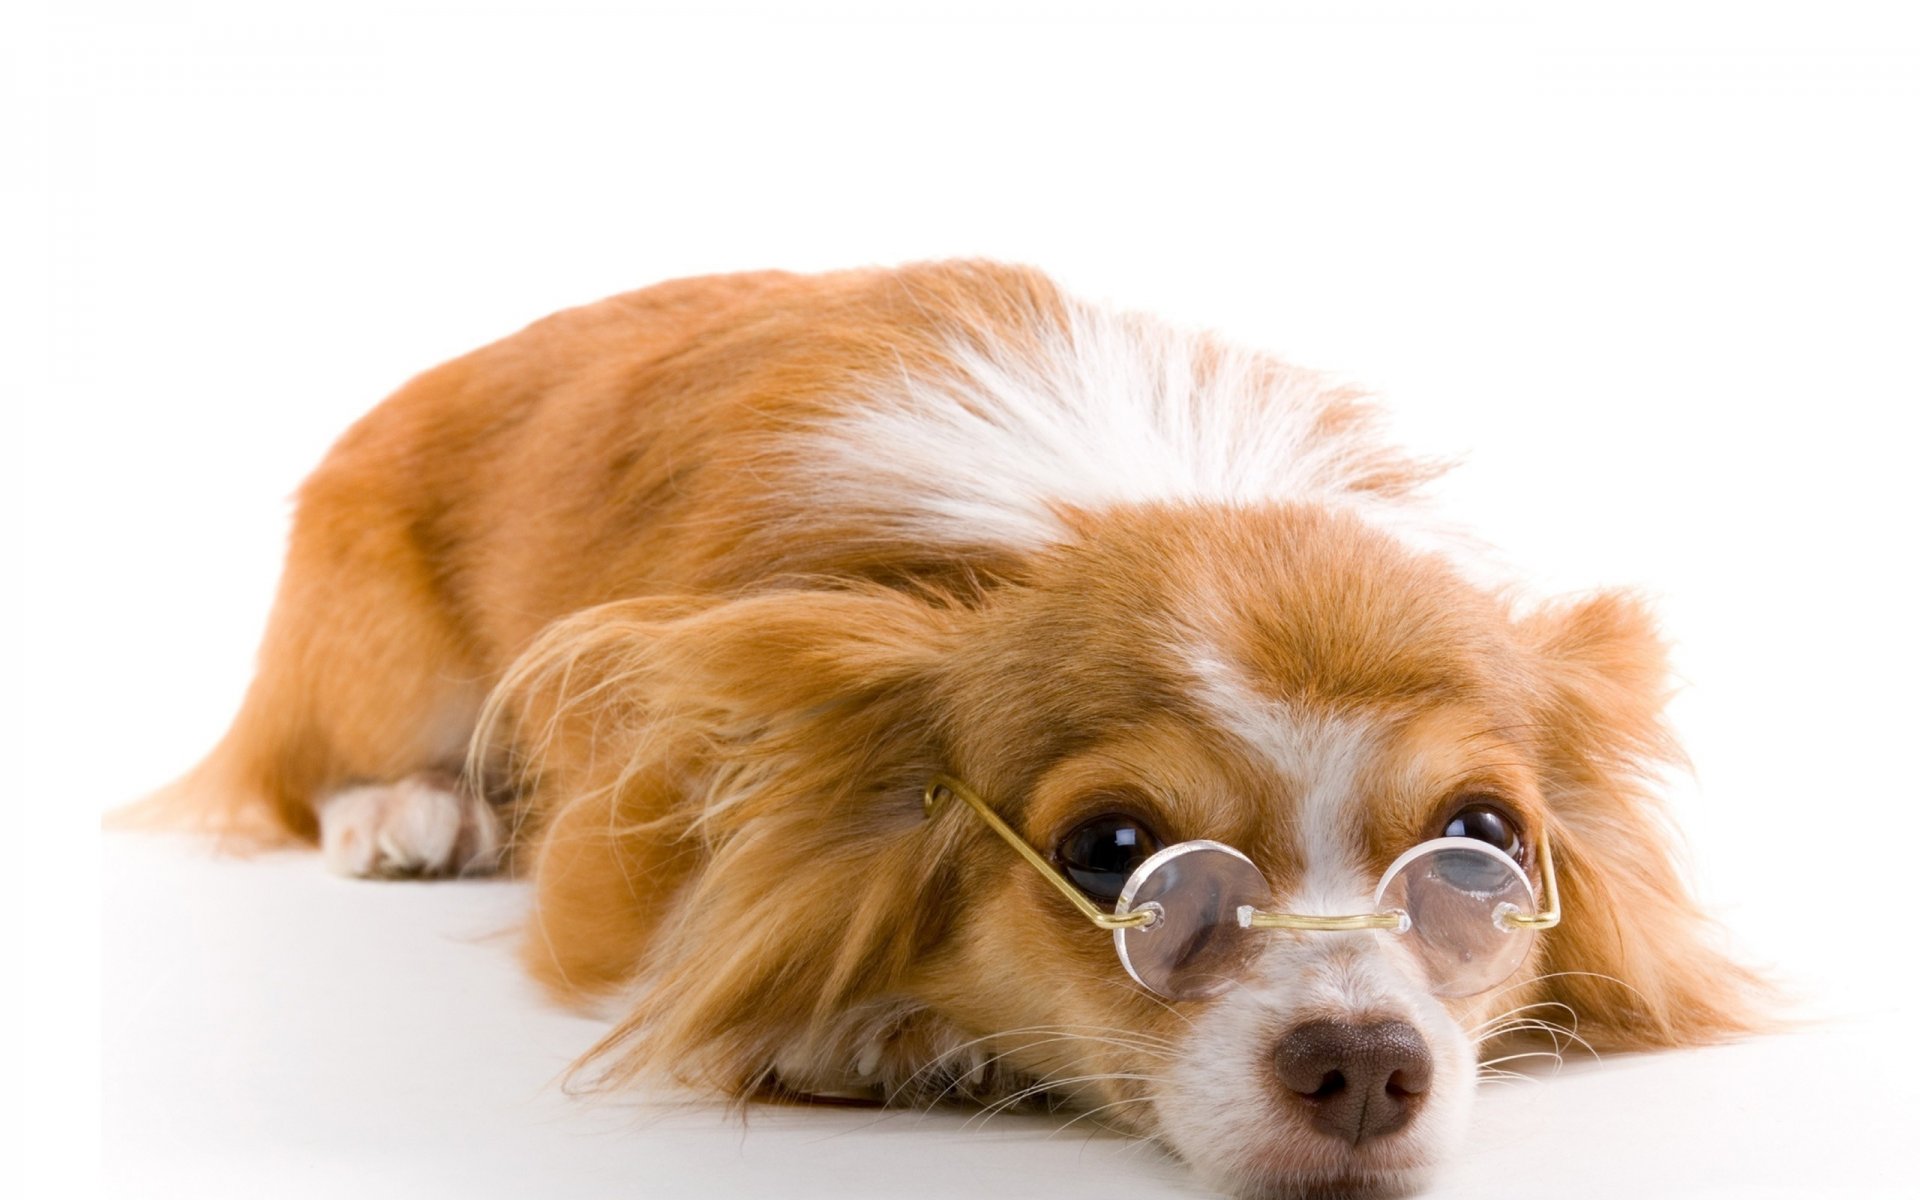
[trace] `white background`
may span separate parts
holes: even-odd
[[[5,36],[4,595],[9,947],[23,1106],[7,1132],[71,1172],[98,1152],[98,814],[179,772],[217,737],[243,689],[278,567],[289,492],[349,421],[412,373],[560,307],[677,275],[772,266],[812,269],[966,254],[1032,262],[1086,293],[1219,329],[1374,387],[1412,446],[1465,459],[1442,495],[1544,592],[1634,584],[1659,604],[1683,686],[1672,710],[1698,770],[1673,793],[1703,892],[1755,960],[1772,964],[1815,1012],[1846,1014],[1862,1061],[1833,1067],[1818,1098],[1780,1077],[1781,1136],[1756,1152],[1817,1163],[1833,1142],[1792,1137],[1807,1110],[1877,1113],[1821,1127],[1857,1156],[1914,1111],[1910,1057],[1915,694],[1913,453],[1920,388],[1920,39],[1897,5],[1203,5],[618,5],[385,2],[294,6],[175,2],[9,6]],[[179,956],[164,943],[136,966],[112,957],[141,912],[187,913],[246,866],[172,867],[121,847],[121,876],[203,891],[149,902],[106,883],[110,982]],[[260,867],[252,906],[295,905],[306,865]],[[109,1045],[128,1044],[125,998],[108,997]],[[1761,1087],[1796,1055],[1788,1049],[1748,1071]],[[184,1177],[155,1158],[147,1166],[156,1193]]]

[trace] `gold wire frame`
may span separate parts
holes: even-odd
[[[927,784],[923,793],[923,805],[926,816],[933,817],[944,794],[959,796],[1002,838],[1036,869],[1093,924],[1103,929],[1143,927],[1157,919],[1152,910],[1142,910],[1122,915],[1104,912],[1010,827],[974,792],[956,779],[945,775],[935,775]]]
[[[923,790],[923,810],[929,818],[936,814],[944,795],[958,796],[1024,859],[1044,876],[1089,922],[1102,929],[1145,927],[1157,918],[1152,908],[1121,914],[1104,912],[993,811],[981,797],[951,775],[935,774]],[[1406,918],[1400,910],[1349,915],[1310,915],[1253,910],[1242,918],[1246,927],[1328,932],[1401,929]],[[1546,909],[1534,915],[1508,911],[1501,917],[1510,927],[1539,930],[1557,926],[1561,915],[1551,848],[1543,830],[1540,842],[1542,883],[1546,894]]]

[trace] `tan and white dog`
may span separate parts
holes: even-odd
[[[560,996],[614,1003],[621,1017],[591,1061],[611,1083],[660,1072],[742,1097],[777,1089],[917,1100],[1047,1095],[1168,1145],[1213,1185],[1248,1196],[1405,1191],[1464,1137],[1482,1046],[1554,1022],[1605,1049],[1702,1043],[1750,1027],[1753,976],[1724,958],[1675,872],[1648,774],[1673,753],[1660,716],[1667,685],[1663,649],[1641,604],[1615,593],[1526,609],[1466,568],[1414,495],[1433,470],[1379,441],[1361,396],[1268,357],[1073,299],[1034,271],[964,261],[808,277],[768,273],[677,281],[561,313],[413,380],[350,430],[301,490],[287,567],[254,683],[230,732],[201,767],[149,806],[247,833],[317,840],[337,869],[368,876],[519,870],[537,892],[527,961]],[[1537,878],[1540,838],[1551,836],[1565,917],[1501,989],[1445,1001],[1375,934],[1274,935],[1227,992],[1169,1004],[1130,982],[1104,937],[980,821],[922,810],[922,787],[938,772],[964,779],[1096,900],[1156,845],[1207,837],[1243,850],[1296,912],[1352,912],[1397,854],[1442,833],[1492,842]]]

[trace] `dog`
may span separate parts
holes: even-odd
[[[617,1014],[583,1067],[602,1085],[669,1077],[734,1097],[859,1095],[891,1103],[1047,1101],[1166,1145],[1216,1189],[1244,1196],[1394,1194],[1416,1188],[1464,1137],[1484,1047],[1562,1026],[1603,1051],[1709,1043],[1756,1027],[1757,977],[1727,956],[1675,870],[1655,780],[1678,753],[1662,719],[1669,670],[1652,616],[1630,593],[1524,603],[1430,513],[1421,489],[1439,470],[1385,443],[1365,395],[1260,353],[1076,299],[1028,268],[952,262],[806,276],[773,272],[678,280],[561,313],[415,378],[350,429],[300,489],[287,561],[252,687],[224,740],[151,807],[246,837],[316,841],[335,870],[367,877],[516,872],[532,879],[528,966],[559,997]]]

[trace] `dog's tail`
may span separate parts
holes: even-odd
[[[254,707],[250,702],[214,750],[180,777],[133,802],[108,812],[101,821],[106,830],[188,832],[213,835],[224,849],[253,850],[316,841],[317,827],[311,808],[286,793],[287,773],[276,763],[261,759],[262,742],[247,725]]]

